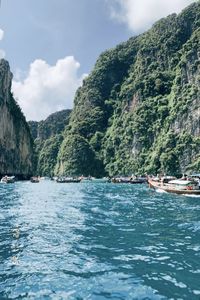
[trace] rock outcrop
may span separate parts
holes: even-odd
[[[33,142],[28,125],[22,112],[20,108],[16,102],[11,92],[12,76],[10,69],[9,64],[6,60],[2,59],[0,62],[0,174],[3,175],[7,174],[10,175],[16,175],[21,178],[27,178],[33,174],[34,170],[34,159]]]

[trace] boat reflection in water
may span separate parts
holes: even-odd
[[[162,178],[154,177],[149,177],[148,179],[149,187],[152,188],[162,190],[171,193],[179,194],[192,195],[200,195],[199,179],[193,179],[192,177],[187,179],[177,179],[174,177],[167,176],[165,177],[160,177]]]

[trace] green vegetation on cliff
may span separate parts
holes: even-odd
[[[57,161],[57,157],[59,149],[63,140],[63,132],[65,127],[68,123],[71,110],[64,110],[51,114],[46,120],[38,122],[30,121],[29,124],[31,131],[33,137],[35,141],[35,147],[37,159],[37,173],[42,176],[52,176],[54,173],[54,169]]]
[[[200,165],[200,117],[199,113],[200,105],[200,69],[199,65],[200,37],[200,2],[198,1],[187,8],[179,15],[173,14],[159,21],[148,31],[141,35],[134,37],[112,49],[106,51],[100,55],[91,74],[84,81],[82,87],[77,90],[74,102],[75,106],[70,116],[70,120],[63,133],[64,139],[59,149],[56,168],[50,169],[58,174],[89,175],[102,176],[106,174],[112,175],[119,174],[164,172],[173,174],[192,169],[198,169]],[[42,173],[48,164],[44,160],[45,155],[40,155],[39,162],[39,169]],[[44,147],[44,151],[50,147],[50,143]],[[59,145],[53,139],[52,144]],[[49,166],[54,166],[55,161]]]

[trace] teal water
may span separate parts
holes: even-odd
[[[144,185],[122,185],[94,183],[66,184],[59,184],[52,182],[45,181],[38,184],[32,184],[28,182],[19,182],[12,185],[0,185],[0,299],[66,299],[70,300],[93,299],[103,300],[108,299],[200,299],[200,198],[172,195],[154,192]]]

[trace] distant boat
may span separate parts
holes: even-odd
[[[2,183],[14,183],[15,181],[15,176],[9,176],[5,175],[7,176],[2,177],[1,182]]]
[[[113,177],[111,180],[111,182],[116,183],[121,183],[136,184],[142,184],[147,182],[147,178],[145,177],[139,177],[136,176],[132,177]]]
[[[86,182],[101,183],[105,183],[109,182],[109,178],[105,177],[101,178],[91,177],[92,176],[85,177],[81,176],[81,178],[80,176],[81,182],[86,183]]]
[[[145,178],[140,178],[136,179],[131,179],[129,183],[132,184],[140,184],[147,183],[147,179]]]
[[[92,182],[99,183],[105,183],[109,182],[109,179],[107,177],[99,178],[92,177]]]
[[[111,180],[112,183],[129,183],[130,182],[130,178],[128,177],[113,177]]]
[[[39,181],[39,177],[38,177],[34,176],[36,177],[31,177],[30,181],[32,182],[30,183],[39,183],[40,179]]]
[[[50,180],[50,177],[46,176],[42,176],[44,177],[40,177],[40,180]]]
[[[60,177],[56,179],[56,182],[61,183],[77,183],[81,182],[81,179],[80,178],[68,177]]]
[[[155,180],[153,178],[149,178],[148,181],[150,189],[151,188],[153,188],[157,190],[161,190],[170,193],[180,194],[191,195],[200,195],[200,191],[199,184],[197,181],[193,180],[189,180],[177,179],[171,180],[167,182],[164,182],[164,180]]]
[[[92,181],[92,177],[90,176],[86,177],[82,176],[78,178],[82,180],[80,181],[86,183],[87,182],[91,182]]]

